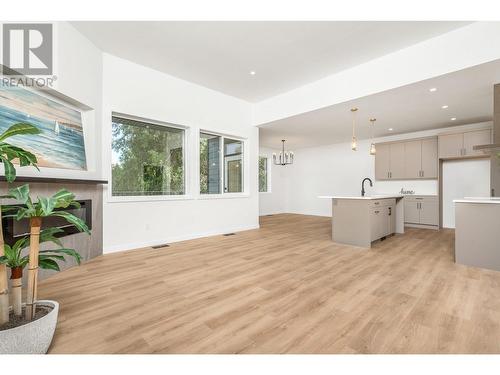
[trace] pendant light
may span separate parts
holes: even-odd
[[[351,108],[352,118],[352,135],[351,148],[353,151],[357,151],[357,140],[355,135],[356,117],[356,113],[358,109],[359,108],[353,107],[355,108]]]
[[[274,154],[273,152],[273,161],[275,165],[279,165],[283,166],[291,164],[293,164],[294,158],[294,153],[291,151],[285,151],[285,141],[287,140],[281,140],[282,144],[282,152],[281,150],[278,157],[275,152]]]
[[[375,155],[376,153],[376,147],[374,143],[374,128],[376,119],[375,118],[371,118],[370,120],[371,124],[371,142],[370,151],[370,155]]]

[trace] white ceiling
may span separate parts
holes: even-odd
[[[194,83],[252,102],[260,101],[370,60],[466,25],[467,22],[345,22],[336,21],[314,22],[263,22],[229,22],[129,21],[86,21],[71,23],[103,51]],[[255,71],[256,75],[250,75],[249,71]]]
[[[493,85],[500,82],[500,60],[492,62],[387,91],[273,122],[260,126],[260,145],[265,147],[280,148],[280,139],[287,139],[287,148],[297,148],[345,142],[349,142],[351,138],[352,120],[350,108],[359,107],[357,133],[359,139],[370,138],[369,118],[376,117],[375,137],[466,124],[491,120],[493,112]],[[433,87],[437,88],[436,93],[428,90]],[[441,109],[442,105],[448,105],[448,109]],[[450,121],[451,117],[456,117],[457,121]],[[391,133],[387,128],[394,128]]]

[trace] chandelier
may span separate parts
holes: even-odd
[[[278,156],[276,153],[273,153],[273,161],[275,165],[279,165],[283,166],[291,164],[293,164],[294,158],[294,153],[291,151],[285,151],[285,141],[287,140],[281,140],[282,144],[282,151],[280,151]]]

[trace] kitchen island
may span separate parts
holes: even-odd
[[[500,198],[467,198],[454,200],[455,208],[455,262],[470,266],[485,268],[500,271]]]
[[[366,248],[370,248],[372,243],[377,240],[385,238],[395,233],[404,233],[404,212],[403,195],[373,195],[371,196],[319,196],[320,199],[332,199],[332,238],[334,242]]]

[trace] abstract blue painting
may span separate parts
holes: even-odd
[[[44,167],[83,170],[87,169],[81,112],[70,107],[59,103],[46,97],[21,87],[2,85],[0,89],[0,132],[4,131],[13,124],[21,122],[29,123],[40,129],[41,134],[16,136],[9,138],[8,142],[16,146],[21,147],[33,153],[37,156],[39,166]]]

